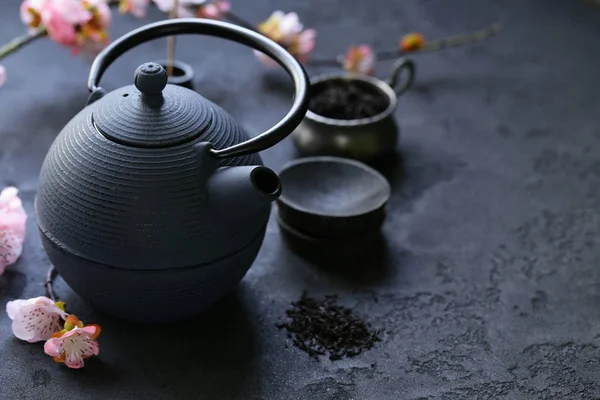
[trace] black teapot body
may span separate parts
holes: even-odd
[[[109,314],[136,321],[161,322],[182,319],[202,311],[234,288],[253,263],[263,241],[272,203],[282,193],[278,176],[264,165],[257,152],[275,144],[287,136],[299,124],[307,109],[307,76],[300,64],[280,46],[256,33],[224,22],[196,19],[176,19],[147,25],[121,37],[100,53],[92,65],[88,86],[91,92],[88,105],[72,119],[54,141],[42,165],[35,207],[42,242],[52,263],[67,283],[83,298]],[[179,33],[209,34],[245,43],[276,58],[296,82],[295,102],[289,113],[271,130],[250,139],[226,111],[190,89],[168,84],[165,70],[158,63],[147,63],[136,69],[133,85],[108,92],[98,86],[100,77],[113,60],[134,45],[159,37]]]

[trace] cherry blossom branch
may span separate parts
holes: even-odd
[[[270,38],[281,44],[300,62],[308,66],[329,66],[340,67],[347,72],[356,73],[373,74],[375,61],[391,60],[409,54],[417,54],[436,51],[487,39],[497,34],[503,28],[499,22],[479,31],[428,42],[420,33],[409,33],[399,38],[395,49],[374,52],[369,45],[350,46],[345,53],[332,58],[311,57],[315,44],[316,30],[304,28],[296,12],[274,11],[269,18],[258,24],[252,24],[230,10],[231,5],[229,0],[151,0],[105,0],[92,4],[88,2],[58,3],[49,2],[45,3],[38,0],[23,0],[21,16],[25,25],[33,32],[19,37],[4,46],[0,47],[0,60],[38,38],[47,36],[54,41],[71,49],[73,54],[100,48],[108,42],[108,27],[111,21],[110,8],[117,6],[121,14],[130,13],[141,19],[145,16],[147,7],[152,5],[157,7],[172,18],[176,16],[218,19],[224,19]],[[168,48],[168,69],[170,75],[175,49],[175,37],[170,36]],[[276,65],[270,58],[259,52],[255,52],[256,57],[267,66]],[[6,79],[6,73],[4,68],[0,65],[0,86]],[[47,24],[51,19],[52,23],[47,31],[40,23]],[[40,8],[45,4],[44,13]]]
[[[418,54],[431,52],[464,45],[470,43],[485,40],[494,36],[501,31],[502,25],[499,21],[487,27],[478,31],[437,40],[426,44],[421,48],[413,50],[404,50],[399,47],[397,50],[389,50],[376,52],[375,56],[378,61],[392,60],[407,54]],[[309,61],[309,64],[315,66],[338,66],[344,62],[344,55],[340,55],[335,59],[320,59],[314,58]]]
[[[32,33],[28,33],[18,37],[12,40],[8,43],[0,47],[0,60],[30,43],[37,39],[41,37],[46,37],[47,33],[46,29],[42,28]]]
[[[36,30],[31,33],[27,33],[16,38],[12,40],[8,43],[0,47],[0,60],[11,54],[39,38],[46,37],[48,33],[46,29],[43,27]],[[119,6],[121,0],[108,0],[107,4],[111,7]]]
[[[395,59],[409,53],[413,54],[431,52],[464,45],[473,42],[485,40],[494,36],[501,31],[502,25],[499,21],[487,27],[475,32],[455,36],[442,39],[428,43],[417,49],[409,49],[403,50],[399,45],[397,49],[390,50],[378,51],[374,55],[377,60],[382,61]],[[344,64],[345,55],[338,55],[335,59],[327,58],[312,58],[306,61],[306,64],[313,66],[339,66]],[[231,11],[227,11],[222,15],[232,22],[244,27],[258,32],[255,26]]]

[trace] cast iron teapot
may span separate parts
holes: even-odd
[[[248,29],[218,21],[188,18],[168,20],[150,24],[130,32],[116,40],[100,53],[91,65],[88,86],[91,93],[87,106],[67,124],[51,146],[41,169],[35,204],[38,225],[46,252],[56,269],[74,291],[97,308],[115,316],[140,321],[170,321],[185,318],[202,311],[235,287],[253,263],[263,241],[272,203],[282,192],[278,176],[263,164],[258,152],[277,144],[299,125],[308,108],[308,78],[304,69],[291,54],[273,41]],[[227,112],[192,90],[167,83],[167,73],[158,63],[145,63],[135,70],[134,84],[109,92],[99,86],[100,77],[115,59],[138,44],[161,37],[178,34],[206,34],[242,43],[268,55],[284,67],[295,83],[294,103],[286,116],[268,131],[249,139]]]

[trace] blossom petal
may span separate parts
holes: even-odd
[[[112,14],[109,5],[103,0],[99,0],[101,1],[96,0],[96,5],[95,3],[96,10],[95,10],[98,15],[100,27],[103,31],[107,30],[110,26],[112,22]]]
[[[0,208],[3,208],[10,207],[14,200],[18,200],[18,189],[15,187],[10,186],[5,188],[0,193]]]
[[[58,338],[52,338],[45,342],[44,347],[44,352],[49,355],[55,357],[59,357],[62,353],[62,341]]]
[[[62,25],[70,25],[72,28],[75,25],[82,25],[89,21],[92,17],[92,13],[86,9],[84,3],[80,1],[66,0],[47,0],[41,10],[42,17],[42,21],[46,26],[49,20],[53,20],[60,23]]]
[[[274,11],[269,18],[269,20],[279,21],[283,18],[285,14],[283,11],[279,10],[275,11]]]
[[[12,329],[15,336],[19,339],[31,342],[35,342],[49,339],[53,334],[61,329],[61,318],[59,313],[54,312],[50,312],[42,305],[30,304],[23,307],[14,316],[12,324]]]
[[[40,26],[41,22],[41,10],[45,7],[49,0],[26,0],[21,3],[20,10],[20,17],[22,22],[27,26],[29,30],[34,30]]]
[[[312,29],[308,29],[300,34],[298,41],[298,54],[308,54],[312,52],[315,46],[316,34],[316,30]]]
[[[79,54],[89,48],[94,49],[96,45],[105,45],[108,41],[108,29],[111,23],[111,12],[106,0],[47,0],[40,11],[41,24],[46,28],[48,35],[53,41],[70,48],[72,54]],[[90,41],[95,45],[89,46]]]
[[[101,328],[99,325],[95,324],[90,324],[81,329],[86,331],[90,336],[90,338],[95,339],[99,336],[101,332]]]
[[[22,236],[8,230],[0,231],[0,276],[9,265],[16,263],[22,254],[23,248],[23,240]]]
[[[6,312],[13,322],[12,323],[13,334],[19,339],[31,342],[50,339],[54,333],[61,330],[61,320],[66,318],[67,314],[50,299],[43,296],[38,297],[25,300],[20,299],[8,302],[6,308]]]
[[[305,62],[315,46],[316,31],[312,29],[304,30],[303,24],[300,21],[297,13],[291,12],[286,14],[281,11],[275,11],[269,18],[258,26],[259,32],[273,40],[284,47],[300,62]],[[255,51],[257,58],[267,66],[273,66],[277,64]]]
[[[126,13],[128,12],[138,18],[144,18],[146,15],[147,8],[151,0],[121,0],[119,7],[121,13]]]
[[[7,266],[16,262],[21,255],[26,233],[26,229],[27,215],[23,207],[22,202],[18,196],[18,190],[14,187],[6,187],[0,193],[0,274],[2,274]]]
[[[223,13],[227,12],[231,10],[231,4],[229,1],[225,0],[218,0],[216,4],[220,12]]]
[[[99,328],[95,324],[81,328],[76,327],[59,337],[52,338],[45,343],[44,348],[45,353],[53,357],[56,362],[64,362],[67,367],[77,369],[84,367],[84,359],[99,354],[99,344],[94,338],[99,332]]]
[[[0,86],[4,85],[7,79],[7,75],[6,70],[4,66],[0,65]]]
[[[284,38],[290,38],[294,36],[299,34],[302,30],[303,26],[300,22],[297,13],[292,12],[287,14],[282,17],[279,23],[279,29],[281,33]]]
[[[91,18],[91,14],[86,11],[80,2],[70,2],[80,4],[80,9],[71,8],[63,10],[61,0],[53,0],[41,11],[41,19],[48,32],[48,36],[57,43],[67,46],[72,46],[76,44],[76,35],[75,24],[82,25]]]
[[[212,18],[214,19],[219,17],[220,16],[220,12],[216,5],[212,4],[207,4],[207,5],[200,8],[199,13],[200,16],[206,18]]]
[[[370,47],[366,45],[361,45],[359,46],[352,46],[348,49],[343,66],[346,71],[353,73],[365,74],[370,75],[373,73],[375,62],[375,56]]]
[[[6,311],[8,315],[8,317],[12,320],[14,319],[21,308],[27,305],[31,304],[28,300],[20,299],[12,301],[9,301],[6,306]]]

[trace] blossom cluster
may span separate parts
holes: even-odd
[[[305,29],[296,12],[291,12],[286,14],[282,11],[275,11],[267,20],[258,25],[258,31],[284,47],[299,61],[303,63],[307,62],[310,54],[313,50],[315,45],[316,33],[314,29]],[[257,58],[267,65],[275,65],[274,61],[262,53],[255,51]]]
[[[71,48],[75,55],[84,50],[96,50],[101,48],[109,42],[108,32],[112,19],[110,5],[116,1],[102,0],[24,0],[20,8],[21,19],[31,33],[39,29],[45,29],[50,39],[64,46]],[[178,17],[220,18],[223,13],[229,10],[229,2],[225,0],[202,1],[201,3],[196,0],[179,0]],[[167,12],[174,6],[174,0],[119,0],[118,5],[121,13],[130,13],[139,18],[145,17],[148,6],[153,3],[161,10]]]
[[[128,13],[140,18],[144,18],[148,7],[154,3],[161,11],[168,12],[173,8],[174,0],[24,0],[20,8],[20,17],[30,34],[43,31],[53,41],[70,49],[73,55],[93,56],[110,42],[108,33],[112,20],[110,5],[117,3],[122,14]],[[178,17],[193,17],[219,19],[230,7],[230,3],[226,0],[179,0]],[[4,67],[0,64],[0,87],[5,83],[7,75]]]
[[[22,4],[20,9],[21,19],[31,33],[41,29],[46,29],[48,36],[54,41],[71,49],[73,54],[77,54],[84,50],[89,50],[93,51],[100,48],[108,43],[108,35],[107,31],[111,23],[111,13],[107,0],[25,0]]]
[[[87,55],[94,54],[109,42],[108,29],[111,23],[110,5],[118,5],[121,14],[130,14],[139,18],[146,17],[148,7],[153,4],[162,12],[171,13],[177,2],[176,16],[181,17],[189,17],[219,19],[224,19],[231,10],[231,3],[227,0],[152,0],[24,0],[21,6],[21,19],[31,33],[44,29],[49,38],[58,43],[71,49],[73,54],[83,53]],[[305,29],[297,13],[277,10],[264,21],[258,24],[255,30],[273,40],[284,47],[302,63],[309,63],[311,54],[314,50],[317,35],[315,29]],[[342,63],[342,68],[351,73],[372,74],[376,60],[375,54],[367,44],[352,46],[348,49]],[[419,34],[410,34],[401,38],[398,51],[407,52],[418,50],[425,45],[425,39]],[[268,66],[276,66],[275,62],[263,53],[255,51],[256,58]],[[0,86],[6,81],[6,72],[0,64]]]
[[[6,311],[12,322],[12,331],[16,338],[31,343],[44,341],[44,352],[53,358],[56,363],[64,363],[68,368],[78,369],[84,367],[84,360],[99,353],[100,348],[97,339],[101,331],[100,326],[95,324],[86,325],[74,315],[65,312],[64,302],[53,302],[50,298],[41,296],[36,298],[14,300],[7,303]]]
[[[99,346],[96,340],[101,330],[98,325],[85,325],[74,315],[70,315],[65,312],[64,302],[55,302],[44,296],[27,299],[21,299],[9,301],[6,306],[6,311],[12,322],[12,331],[16,338],[31,343],[45,341],[44,349],[45,353],[53,357],[55,361],[63,363],[70,368],[81,368],[84,364],[84,359],[99,353]],[[28,217],[18,193],[18,189],[14,187],[6,187],[0,193],[0,276],[4,273],[7,267],[17,262],[21,255],[26,234],[26,225]]]

